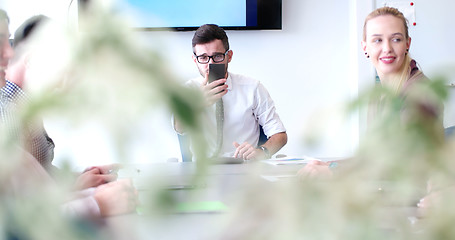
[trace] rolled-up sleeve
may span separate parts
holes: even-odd
[[[277,133],[286,132],[286,130],[276,110],[274,102],[270,96],[270,95],[264,86],[260,83],[259,83],[256,90],[255,97],[255,102],[253,111],[258,119],[258,122],[262,127],[266,136],[269,137]]]

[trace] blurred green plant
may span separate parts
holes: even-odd
[[[32,80],[26,90],[29,94],[30,100],[18,114],[24,125],[34,119],[39,119],[44,115],[61,119],[74,128],[95,122],[106,130],[114,142],[115,155],[126,165],[131,161],[127,146],[136,136],[136,132],[130,130],[151,112],[164,108],[182,121],[195,142],[204,142],[200,133],[198,113],[203,110],[202,97],[199,92],[185,87],[180,83],[168,68],[160,53],[149,48],[141,37],[129,27],[125,20],[115,15],[110,9],[97,5],[97,1],[90,1],[94,4],[88,7],[79,17],[79,29],[74,29],[52,23],[37,34],[30,45],[31,52],[29,75]],[[24,156],[13,150],[19,138],[3,134],[0,151],[2,157],[0,178],[2,184],[0,201],[2,206],[0,212],[1,239],[109,239],[102,226],[90,227],[95,223],[87,219],[75,219],[60,212],[60,207],[71,190],[72,164],[78,159],[69,159],[66,169],[67,173],[56,178],[57,185],[51,187],[29,176],[21,180],[23,186],[11,186],[10,177],[16,174],[22,167]],[[173,208],[173,204],[163,204],[163,194],[158,183],[151,182],[156,192],[151,191],[149,201],[142,203],[150,209]],[[197,144],[195,155],[202,160],[193,181],[199,181],[205,170],[205,144]],[[30,182],[36,183],[27,187]]]
[[[433,191],[446,188],[454,185],[455,167],[453,160],[455,156],[453,141],[444,139],[442,119],[438,114],[442,112],[442,103],[446,101],[448,96],[446,83],[442,78],[414,85],[405,95],[398,95],[386,88],[378,87],[361,93],[358,99],[346,105],[346,117],[353,112],[363,112],[376,106],[380,107],[368,122],[368,130],[362,137],[357,151],[354,157],[339,163],[339,167],[333,170],[333,177],[310,178],[299,181],[279,182],[271,185],[251,180],[254,184],[243,189],[238,204],[226,224],[226,230],[221,233],[224,239],[419,239],[452,239],[455,235],[452,227],[455,211],[451,209],[450,204],[454,200],[455,192],[454,187],[423,216],[423,210],[416,207],[419,199],[427,195],[427,189],[430,185]],[[233,230],[240,220],[246,226]]]
[[[253,174],[249,175],[234,197],[237,205],[231,207],[223,220],[217,236],[221,239],[407,239],[451,239],[455,237],[453,226],[455,211],[449,207],[455,198],[450,192],[422,219],[409,219],[406,210],[414,207],[418,199],[426,194],[428,182],[441,189],[454,184],[454,142],[445,140],[440,128],[441,123],[427,103],[436,106],[445,101],[448,95],[444,80],[439,80],[416,86],[405,99],[384,88],[376,88],[361,94],[358,99],[346,107],[347,114],[370,107],[372,102],[380,105],[380,112],[369,125],[354,158],[343,163],[332,178],[308,179],[301,181],[287,181],[274,184],[267,183]],[[36,37],[34,62],[40,71],[30,89],[30,102],[21,114],[24,122],[39,117],[43,114],[58,116],[76,128],[88,122],[99,122],[115,140],[115,152],[125,164],[130,160],[126,145],[136,134],[130,128],[151,111],[164,106],[184,123],[197,145],[198,167],[193,181],[197,183],[206,177],[205,145],[200,132],[199,112],[203,110],[202,97],[197,92],[182,86],[175,78],[158,52],[150,50],[122,19],[115,18],[111,11],[92,5],[81,17],[78,30],[65,28],[58,30],[54,28]],[[62,215],[57,208],[70,189],[69,179],[61,178],[58,187],[42,186],[39,181],[29,184],[22,194],[12,194],[10,177],[20,171],[23,155],[14,150],[12,139],[2,138],[0,151],[2,158],[0,180],[0,225],[3,239],[14,237],[21,239],[106,239],[110,237],[101,224],[91,228],[92,223]],[[158,178],[150,178],[151,187],[143,207],[150,216],[158,218],[176,208],[175,199],[160,187],[165,182]],[[251,170],[259,170],[252,163]]]

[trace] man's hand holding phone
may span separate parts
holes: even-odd
[[[227,92],[226,78],[225,77],[226,73],[224,64],[209,64],[209,73],[205,75],[205,78],[201,85],[201,89],[207,101],[208,106],[213,104],[224,96]]]
[[[207,74],[205,79],[201,86],[202,91],[206,99],[208,107],[209,106],[213,104],[224,96],[227,92],[227,87],[229,87],[225,84],[226,80],[225,78],[213,81],[214,82],[208,83],[208,74]]]

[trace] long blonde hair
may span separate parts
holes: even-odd
[[[407,42],[409,40],[408,23],[407,19],[404,16],[402,12],[395,8],[389,7],[383,7],[375,10],[370,13],[366,18],[364,23],[363,32],[363,40],[366,41],[366,30],[368,21],[379,16],[383,16],[388,15],[396,17],[402,21],[405,31],[405,37]],[[405,59],[400,69],[399,73],[394,76],[387,82],[387,86],[391,88],[396,94],[400,93],[403,87],[410,76],[410,64],[412,60],[408,53],[405,55]]]

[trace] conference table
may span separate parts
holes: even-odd
[[[286,200],[287,195],[283,190],[297,187],[299,180],[296,175],[298,170],[305,165],[299,164],[274,164],[262,161],[246,161],[239,164],[214,164],[201,166],[193,162],[170,162],[143,164],[129,164],[119,171],[119,178],[131,178],[138,190],[142,207],[138,208],[138,213],[106,218],[106,226],[112,239],[243,239],[251,233],[261,228],[273,228],[270,218],[282,212],[292,212],[292,202]],[[386,206],[380,211],[385,221],[378,228],[393,232],[394,222],[389,220],[399,218],[413,225],[418,219],[415,206]],[[248,204],[257,209],[262,209],[255,212],[249,210]],[[267,213],[269,209],[272,213]]]

